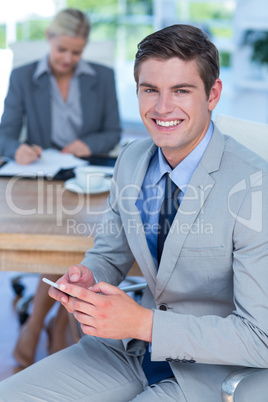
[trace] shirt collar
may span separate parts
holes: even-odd
[[[46,56],[39,60],[38,62],[33,76],[34,80],[39,80],[40,76],[46,73],[52,75],[52,73],[48,60],[48,55],[46,55]],[[77,64],[74,76],[78,76],[82,74],[91,75],[95,75],[96,71],[94,69],[90,64],[85,61],[81,59]]]
[[[82,74],[92,75],[96,75],[96,72],[92,66],[87,62],[81,59],[80,60],[77,65],[75,72],[75,75],[78,76]]]
[[[185,158],[172,170],[165,158],[160,147],[155,155],[153,163],[155,171],[154,178],[154,186],[158,183],[164,174],[168,172],[172,180],[181,190],[185,194],[188,185],[193,174],[201,159],[212,136],[214,128],[212,121],[211,121],[208,129],[205,135],[198,145],[194,148],[192,152]]]
[[[51,70],[49,66],[48,59],[48,55],[38,61],[35,71],[33,76],[34,80],[38,80],[40,77],[42,75],[46,73],[49,74],[51,74]]]

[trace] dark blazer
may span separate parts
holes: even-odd
[[[34,81],[33,77],[38,61],[35,62],[15,69],[11,73],[9,89],[5,101],[4,112],[1,120],[0,129],[0,155],[13,158],[16,150],[20,144],[19,138],[23,124],[26,123],[27,131],[27,142],[39,145],[45,149],[52,146],[51,137],[51,115],[50,86],[48,74],[44,74]],[[87,144],[93,153],[106,153],[116,145],[120,138],[120,127],[118,105],[116,96],[114,74],[112,69],[95,63],[90,63],[90,65],[95,71],[95,75],[82,74],[79,76],[81,96],[81,101],[83,120],[83,124],[78,138]]]

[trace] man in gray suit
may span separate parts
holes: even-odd
[[[187,25],[175,25],[149,35],[139,45],[134,68],[141,117],[151,137],[128,145],[119,156],[115,169],[113,185],[109,199],[109,210],[105,215],[93,248],[87,252],[81,265],[72,266],[59,281],[60,289],[74,296],[70,297],[53,288],[48,291],[52,297],[62,302],[81,324],[82,331],[86,334],[79,343],[42,361],[0,384],[0,401],[10,401],[14,395],[21,401],[31,401],[41,397],[47,401],[139,401],[216,402],[221,400],[221,384],[226,376],[241,366],[268,367],[267,335],[268,331],[268,257],[267,253],[268,213],[265,203],[268,195],[268,167],[266,162],[228,136],[220,133],[211,121],[211,113],[219,101],[222,85],[219,76],[218,52],[205,34],[197,28]],[[141,306],[116,286],[125,278],[135,259],[148,283]],[[163,208],[168,196],[167,185],[171,180],[176,186],[170,209],[178,208],[173,223],[167,222],[169,230],[162,249],[160,238],[163,233]]]

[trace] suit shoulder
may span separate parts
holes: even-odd
[[[141,139],[135,140],[131,142],[124,146],[120,154],[120,162],[122,163],[126,163],[129,165],[131,162],[135,167],[141,158],[145,157],[152,148],[155,150],[156,148],[151,138],[147,138],[145,139]]]
[[[33,76],[33,75],[38,63],[38,61],[34,61],[36,62],[29,63],[22,66],[17,67],[12,70],[11,76],[16,77],[20,77]]]
[[[115,166],[114,177],[116,177],[116,181],[123,184],[135,181],[135,176],[140,165],[147,159],[149,160],[155,151],[156,150],[156,146],[150,138],[146,138],[148,139],[135,140],[128,144],[124,146],[120,153]]]
[[[110,67],[97,63],[91,62],[86,61],[87,64],[92,68],[94,69],[97,74],[105,75],[109,75],[114,74],[114,70]]]

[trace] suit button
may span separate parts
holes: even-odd
[[[166,304],[161,304],[159,307],[159,309],[163,311],[167,311],[168,307]]]

